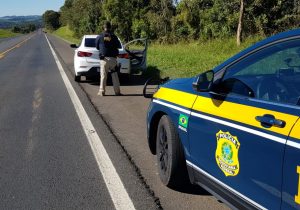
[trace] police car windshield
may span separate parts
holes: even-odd
[[[86,38],[85,41],[85,47],[90,47],[95,48],[96,46],[95,41],[97,40],[94,38]]]

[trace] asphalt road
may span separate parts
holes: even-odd
[[[21,42],[24,41],[32,35],[33,34],[28,34],[26,35],[21,35],[16,37],[8,38],[4,38],[0,39],[0,52],[3,52],[7,50]]]
[[[114,209],[116,205],[109,187],[113,183],[107,183],[99,171],[98,162],[94,155],[75,109],[52,54],[44,34],[40,31],[29,35],[7,40],[0,43],[0,101],[0,209]],[[128,158],[126,153],[92,104],[83,90],[76,83],[71,82],[85,110],[96,130],[92,132],[98,134],[130,198],[136,209],[155,209],[160,208],[159,202],[147,188],[136,168]]]
[[[136,74],[129,82],[121,82],[121,91],[123,95],[119,97],[114,96],[113,87],[109,85],[106,92],[108,96],[102,97],[97,96],[99,86],[99,82],[95,81],[84,81],[78,84],[85,93],[101,117],[106,123],[118,142],[124,149],[134,166],[136,166],[141,178],[157,198],[158,198],[163,209],[228,209],[228,207],[221,203],[214,197],[201,188],[196,186],[187,186],[183,189],[173,190],[162,185],[157,174],[156,157],[151,154],[148,148],[146,136],[146,114],[150,100],[143,98],[142,93],[143,84],[145,80]],[[73,60],[74,50],[70,48],[68,43],[54,36],[48,35],[49,39],[59,56],[64,68],[68,73],[70,79],[74,78]]]

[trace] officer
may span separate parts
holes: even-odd
[[[116,95],[121,95],[120,90],[120,85],[118,77],[118,74],[116,70],[117,68],[117,57],[119,53],[119,48],[121,48],[121,44],[119,40],[115,34],[111,31],[111,23],[108,21],[106,21],[103,28],[104,28],[104,32],[101,33],[96,39],[96,47],[99,51],[100,65],[101,70],[100,81],[100,88],[98,94],[98,95],[103,96],[105,95],[105,91],[107,79],[107,75],[110,70],[112,72],[111,73],[114,89]]]

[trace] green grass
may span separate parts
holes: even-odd
[[[68,26],[64,26],[62,27],[57,30],[51,33],[62,38],[72,43],[79,44],[81,40],[77,38],[75,38],[73,33],[69,28]]]
[[[14,33],[10,31],[12,30],[8,29],[0,29],[0,38],[4,38],[13,37],[18,35],[18,33]]]
[[[148,69],[146,73],[146,77],[153,76],[158,76],[162,78],[167,77],[173,78],[184,77],[191,77],[213,68],[235,54],[263,38],[264,37],[250,37],[245,40],[244,41],[241,46],[237,47],[235,37],[231,38],[228,38],[205,41],[195,41],[191,43],[182,43],[170,45],[150,44],[148,51]],[[81,41],[73,37],[73,32],[67,27],[63,27],[52,33],[63,38],[73,43],[78,43]]]
[[[172,78],[185,77],[189,77],[194,76],[200,73],[213,68],[224,61],[243,49],[258,41],[262,39],[262,37],[252,37],[245,40],[240,47],[237,47],[235,38],[230,38],[213,40],[209,41],[201,41],[190,43],[183,43],[172,45],[166,45],[154,44],[150,45],[148,52],[148,61],[149,71],[154,70],[159,70],[160,76],[162,78],[167,76]],[[151,75],[151,71],[147,73]]]

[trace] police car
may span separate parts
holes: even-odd
[[[243,51],[211,70],[192,78],[187,78],[170,80],[159,87],[153,96],[147,116],[148,141],[151,152],[157,155],[158,169],[161,182],[170,187],[175,187],[182,184],[186,176],[194,184],[198,184],[233,208],[242,209],[300,209],[300,63],[300,30],[297,29],[275,35],[258,43]]]

